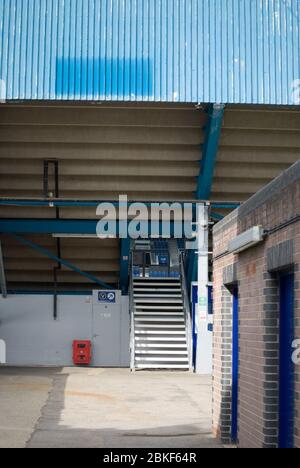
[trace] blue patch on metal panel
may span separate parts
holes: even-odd
[[[129,76],[135,67],[135,74],[139,77],[137,86],[133,85],[128,89],[128,100],[141,100],[146,97],[150,98],[154,97],[153,61],[148,58],[137,59],[137,58],[128,59],[122,58],[100,58],[94,57],[90,59],[86,58],[57,58],[57,69],[55,91],[56,95],[68,99],[73,92],[69,80],[62,79],[68,75],[70,70],[80,70],[81,76],[81,83],[80,90],[77,86],[77,94],[84,94],[88,100],[94,94],[96,89],[100,86],[100,90],[106,87],[106,94],[110,96],[112,100],[122,100],[122,96],[124,95],[123,84],[120,80],[120,76]],[[100,99],[104,97],[100,95]]]

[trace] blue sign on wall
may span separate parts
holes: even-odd
[[[99,291],[98,296],[98,301],[102,303],[108,303],[113,304],[111,303],[116,303],[116,293],[111,291]]]

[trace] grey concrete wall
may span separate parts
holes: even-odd
[[[53,320],[53,297],[49,295],[16,295],[0,300],[0,340],[4,340],[6,344],[6,357],[8,365],[33,366],[72,366],[72,343],[74,339],[94,341],[93,320],[93,296],[58,296],[58,320]],[[114,345],[120,346],[120,366],[129,367],[129,321],[128,298],[122,296],[120,310],[121,318],[120,322],[122,340]],[[92,365],[101,367],[101,357],[94,353]]]

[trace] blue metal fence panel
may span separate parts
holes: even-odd
[[[242,103],[277,104],[300,104],[300,0],[0,0],[0,59],[1,99],[77,100]]]

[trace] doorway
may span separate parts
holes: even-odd
[[[279,448],[293,448],[294,444],[294,365],[292,361],[292,346],[294,338],[294,275],[291,273],[280,276],[280,337],[279,346],[280,359],[279,382]]]
[[[239,294],[238,289],[236,286],[233,291],[233,309],[232,332],[232,415],[231,434],[232,442],[236,444],[238,437],[238,397],[239,375]]]

